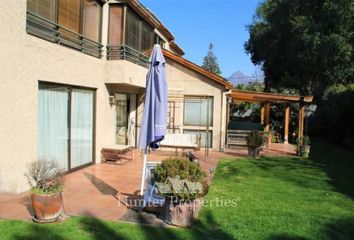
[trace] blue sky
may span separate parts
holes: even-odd
[[[207,54],[209,43],[214,43],[214,50],[224,77],[228,77],[234,72],[239,70],[248,75],[252,75],[255,71],[255,67],[250,60],[250,56],[245,53],[243,44],[250,37],[245,27],[252,22],[252,18],[260,0],[140,0],[145,6],[153,11],[156,15],[173,34],[178,44],[185,52],[185,58],[199,65],[202,64],[204,56]]]

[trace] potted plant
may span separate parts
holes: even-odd
[[[302,157],[308,158],[310,151],[310,143],[311,145],[310,139],[306,134],[299,139],[297,141],[297,147],[298,155]]]
[[[197,217],[202,205],[202,201],[201,199],[207,192],[208,186],[206,180],[206,175],[197,164],[186,159],[170,159],[162,161],[154,170],[152,178],[158,187],[160,193],[165,196],[165,221],[170,224],[178,226],[186,227],[191,225],[193,221]]]
[[[246,139],[248,148],[248,156],[250,157],[257,158],[258,160],[259,156],[260,150],[263,143],[263,136],[260,132],[256,131],[252,131],[247,135]]]
[[[62,212],[63,206],[62,193],[64,185],[64,180],[61,168],[60,168],[56,162],[52,161],[44,161],[40,160],[34,162],[29,165],[27,173],[24,175],[27,177],[29,185],[31,186],[31,197],[33,210],[34,214],[33,219],[34,221],[43,223],[46,222],[53,222],[57,220],[60,216]]]

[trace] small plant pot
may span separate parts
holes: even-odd
[[[256,147],[258,148],[248,148],[248,156],[253,158],[255,159],[259,159],[260,157],[260,147]]]
[[[59,193],[47,194],[32,193],[31,197],[33,210],[34,214],[33,219],[35,222],[44,223],[53,222],[57,221],[61,214],[63,209],[63,202],[62,197],[60,191]]]
[[[200,210],[202,206],[202,200],[200,199],[196,199],[192,201],[181,203],[176,204],[171,201],[170,198],[166,197],[165,206],[165,221],[169,224],[181,227],[187,227],[191,226],[193,222],[198,216]]]

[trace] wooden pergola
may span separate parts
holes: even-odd
[[[284,133],[284,143],[288,143],[289,128],[290,118],[290,103],[295,103],[299,104],[298,117],[298,137],[299,139],[303,136],[304,132],[304,125],[305,105],[311,104],[313,100],[313,96],[297,96],[283,95],[274,93],[258,92],[252,92],[246,91],[232,90],[225,95],[237,102],[244,102],[257,103],[261,104],[261,122],[266,132],[270,131],[270,110],[271,104],[282,103],[286,104],[285,110]]]

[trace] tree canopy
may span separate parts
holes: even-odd
[[[322,92],[329,87],[336,84],[349,84],[353,82],[354,70],[354,0],[265,0],[258,8],[252,24],[248,27],[250,36],[249,40],[245,44],[245,51],[249,53],[254,64],[262,65],[265,75],[265,87],[268,92],[272,88],[278,89],[287,88],[297,89],[302,94],[313,94],[320,97]]]
[[[210,43],[208,52],[206,56],[205,56],[203,60],[203,64],[202,67],[207,70],[218,75],[222,75],[220,74],[222,73],[218,64],[217,58],[214,53],[213,50],[213,45],[214,44]]]

